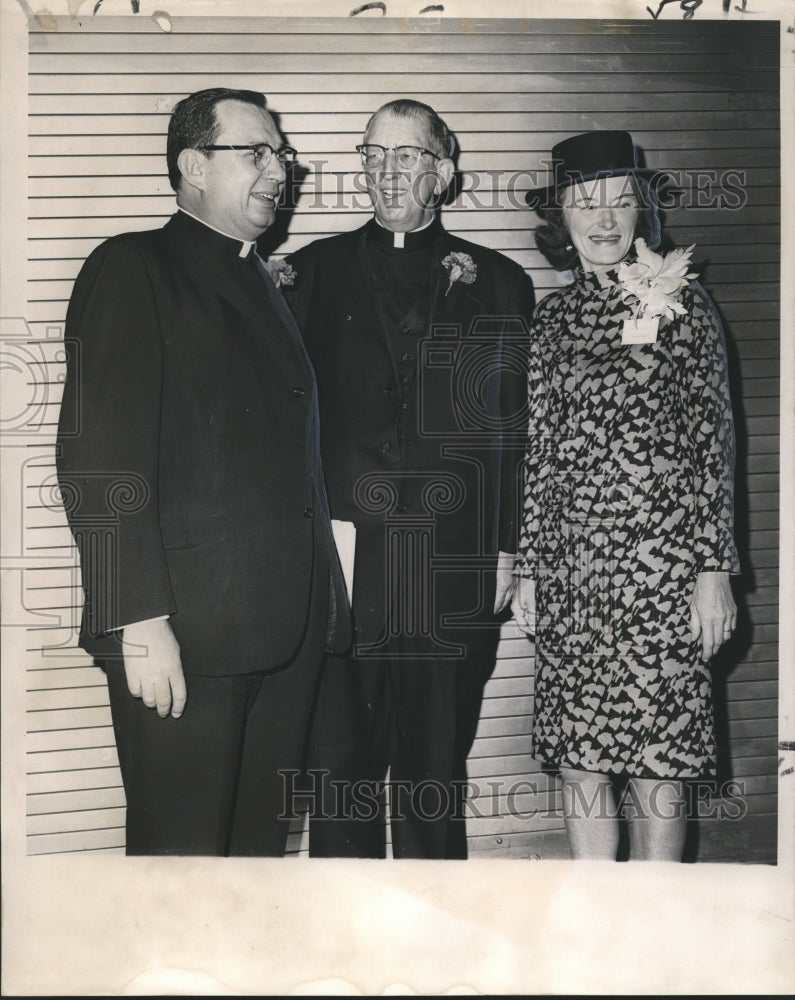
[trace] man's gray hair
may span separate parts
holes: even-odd
[[[429,147],[431,151],[442,157],[451,157],[455,149],[455,141],[446,124],[433,108],[423,103],[413,100],[404,98],[391,101],[381,106],[368,120],[365,130],[366,135],[375,119],[382,114],[390,114],[399,118],[423,118],[427,126],[429,139]]]

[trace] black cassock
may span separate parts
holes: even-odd
[[[519,474],[526,438],[526,384],[527,322],[533,304],[532,285],[522,269],[503,255],[449,235],[437,220],[420,232],[396,235],[371,221],[359,230],[315,242],[291,256],[293,284],[285,290],[316,371],[320,404],[321,450],[332,517],[356,525],[353,599],[355,655],[333,659],[326,669],[317,711],[310,765],[342,784],[314,796],[317,816],[310,824],[310,852],[314,855],[384,856],[384,835],[370,788],[390,767],[392,834],[396,855],[457,858],[467,853],[463,823],[451,823],[466,775],[466,759],[477,725],[483,686],[493,668],[499,625],[493,613],[497,551],[516,552]],[[316,773],[315,792],[323,785]]]
[[[345,600],[328,517],[317,438],[317,397],[312,369],[288,309],[255,260],[241,257],[242,243],[220,234],[180,211],[160,230],[115,236],[98,247],[82,267],[71,297],[66,324],[68,364],[58,441],[58,472],[70,526],[77,542],[86,597],[80,644],[105,666],[127,801],[127,852],[142,854],[281,854],[288,830],[282,814],[283,780],[277,770],[299,765],[328,631],[330,593],[340,593],[337,648],[347,645]],[[117,627],[168,614],[186,674],[188,700],[183,717],[162,719],[127,692]]]

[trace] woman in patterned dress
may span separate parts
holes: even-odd
[[[734,437],[722,327],[712,302],[688,272],[688,250],[659,256],[660,224],[649,171],[638,167],[630,133],[589,131],[554,147],[555,185],[527,196],[545,224],[536,229],[536,243],[555,268],[574,271],[574,282],[546,297],[534,312],[529,385],[530,429],[524,483],[524,521],[513,610],[518,623],[536,636],[536,668],[533,734],[535,756],[560,771],[567,836],[573,858],[616,858],[618,842],[616,779],[624,779],[622,798],[630,819],[630,858],[681,861],[686,825],[684,780],[714,774],[714,744],[709,660],[737,625],[729,575],[739,571],[733,532]]]

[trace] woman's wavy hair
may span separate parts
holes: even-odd
[[[569,231],[564,221],[563,208],[558,205],[549,205],[535,209],[543,224],[536,227],[534,234],[536,245],[553,268],[559,271],[575,269],[579,263],[578,251],[573,247]],[[656,250],[662,242],[662,228],[658,203],[655,191],[644,177],[632,174],[630,178],[640,205],[638,219],[635,232],[635,238],[642,237],[650,249]]]

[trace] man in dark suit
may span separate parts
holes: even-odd
[[[286,292],[316,371],[321,409],[321,447],[332,518],[354,525],[353,612],[355,643],[353,655],[331,658],[324,673],[313,730],[309,791],[314,793],[310,821],[310,853],[315,856],[385,856],[382,782],[388,767],[393,854],[400,857],[466,857],[467,849],[462,812],[468,755],[478,722],[483,686],[493,669],[500,613],[510,602],[517,524],[519,469],[526,439],[526,326],[533,304],[532,286],[521,267],[502,255],[446,233],[434,209],[454,174],[449,130],[432,108],[414,101],[398,100],[381,107],[369,121],[360,151],[375,217],[355,231],[314,242],[291,256],[295,284]]]
[[[169,124],[166,159],[179,210],[161,230],[123,234],[106,241],[91,254],[76,280],[67,315],[68,366],[56,460],[67,514],[79,550],[85,598],[81,643],[105,668],[126,798],[128,854],[283,855],[288,831],[284,774],[299,767],[325,647],[344,649],[351,637],[345,592],[330,525],[320,465],[315,378],[291,315],[253,244],[272,225],[293,150],[285,146],[260,94],[219,88],[192,94],[177,105]],[[77,413],[79,432],[67,430]]]

